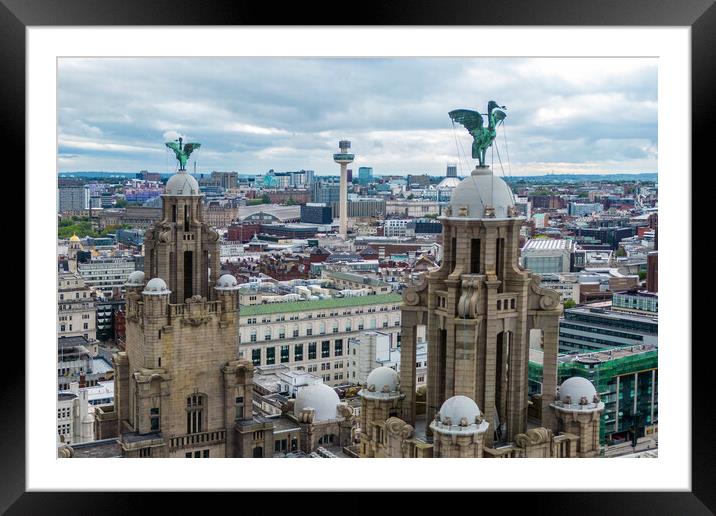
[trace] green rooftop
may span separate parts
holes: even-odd
[[[367,296],[347,297],[326,299],[311,301],[305,301],[283,302],[244,306],[240,306],[240,315],[244,316],[263,315],[277,313],[307,311],[326,309],[400,303],[402,302],[402,296],[398,294],[381,294]]]

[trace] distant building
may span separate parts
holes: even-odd
[[[578,376],[588,379],[594,386],[605,406],[603,415],[599,419],[599,440],[601,444],[618,444],[632,439],[635,422],[637,430],[637,437],[653,437],[657,434],[658,416],[658,354],[656,346],[643,344],[635,346],[581,354],[567,355],[559,355],[557,375],[559,384],[573,376]],[[543,354],[540,350],[530,349],[530,358],[528,372],[528,380],[531,393],[541,392]]]
[[[581,217],[604,211],[603,210],[603,205],[600,203],[570,203],[568,212],[570,216],[577,217]]]
[[[327,385],[339,385],[349,382],[348,372],[349,339],[364,330],[378,330],[391,335],[391,345],[396,346],[400,327],[400,296],[395,294],[336,298],[311,301],[298,301],[242,306],[240,311],[239,338],[239,354],[257,366],[281,364],[289,366],[293,370],[300,369],[320,376]]]
[[[644,315],[654,315],[658,313],[658,294],[651,292],[638,290],[634,289],[629,291],[615,292],[612,298],[612,310],[636,313]]]
[[[82,337],[87,340],[87,347],[93,356],[97,354],[96,319],[95,300],[90,289],[79,274],[67,272],[60,272],[58,279],[58,314],[57,329],[58,337]]]
[[[572,258],[575,248],[574,242],[570,240],[542,238],[530,239],[521,250],[521,260],[523,267],[529,269],[538,274],[549,273],[559,273],[570,272]]]
[[[373,167],[359,167],[358,172],[358,181],[360,185],[366,185],[373,182]]]
[[[614,310],[608,310],[601,308],[577,307],[564,310],[564,315],[559,324],[559,352],[566,353],[598,351],[618,347],[626,347],[644,344],[658,346],[658,318],[655,314],[648,316],[626,313]]]
[[[658,251],[654,251],[649,253],[647,257],[647,276],[646,280],[647,284],[647,290],[651,292],[658,292]]]
[[[301,222],[305,223],[322,224],[331,224],[333,220],[331,207],[324,204],[309,203],[301,206]]]
[[[58,185],[58,213],[75,212],[90,209],[90,192],[89,187],[82,185]]]
[[[447,166],[446,177],[457,177],[457,165],[455,164],[448,164]]]
[[[99,291],[105,296],[110,296],[114,287],[118,287],[123,291],[127,278],[135,269],[134,256],[121,256],[119,257],[105,257],[93,258],[90,262],[78,264],[78,272],[87,285]]]

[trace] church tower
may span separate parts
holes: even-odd
[[[405,395],[401,416],[408,424],[415,425],[415,374],[417,325],[426,325],[428,343],[427,422],[431,421],[446,401],[454,396],[465,396],[477,403],[489,428],[484,437],[484,444],[490,446],[514,440],[515,436],[527,430],[529,348],[531,330],[540,330],[544,356],[544,380],[539,410],[542,426],[555,428],[554,411],[549,407],[556,393],[557,341],[558,322],[561,309],[558,293],[538,287],[541,279],[519,265],[519,232],[524,219],[516,211],[511,190],[504,180],[494,176],[489,166],[478,166],[456,187],[449,205],[440,219],[443,225],[443,260],[440,268],[425,275],[421,284],[407,288],[403,295],[400,384]]]
[[[251,396],[246,390],[247,364],[237,359],[238,333],[238,283],[232,275],[219,276],[218,234],[202,220],[202,198],[196,180],[182,169],[168,180],[163,197],[162,219],[145,233],[145,271],[131,274],[126,285],[126,350],[115,354],[115,406],[117,411],[119,439],[124,457],[232,457],[235,453],[235,425],[250,416]]]

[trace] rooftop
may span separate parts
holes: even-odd
[[[240,311],[241,316],[263,315],[277,313],[305,311],[333,308],[337,308],[372,305],[402,302],[402,296],[398,294],[381,294],[377,295],[335,298],[311,301],[297,301],[245,306],[241,306]]]

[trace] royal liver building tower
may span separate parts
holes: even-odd
[[[185,171],[186,158],[195,144],[180,145],[177,152],[181,169],[169,179],[162,197],[162,220],[149,229],[145,236],[145,272],[137,271],[131,274],[126,285],[126,351],[114,354],[115,372],[115,405],[117,412],[119,442],[125,457],[223,457],[243,454],[241,436],[262,426],[252,418],[251,387],[253,370],[251,364],[237,358],[238,328],[238,287],[235,277],[228,275],[219,277],[218,234],[204,222],[198,182]]]
[[[510,187],[484,163],[485,151],[494,139],[496,129],[506,113],[492,101],[488,106],[488,125],[484,128],[482,114],[461,109],[450,113],[451,118],[465,126],[475,140],[472,156],[480,161],[476,167],[456,188],[442,218],[444,255],[440,268],[425,274],[421,282],[406,289],[403,295],[400,374],[386,367],[373,370],[362,392],[360,455],[367,457],[582,457],[597,455],[599,447],[599,418],[604,408],[589,380],[572,377],[557,389],[558,320],[562,310],[558,293],[539,287],[540,278],[519,266],[519,234],[524,218],[518,215]],[[416,416],[416,338],[418,325],[425,325],[428,345],[426,414]],[[544,355],[544,378],[541,396],[531,408],[528,393],[528,367],[530,344],[536,340]]]

